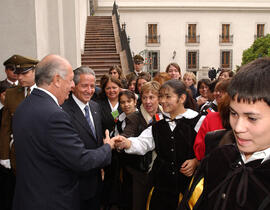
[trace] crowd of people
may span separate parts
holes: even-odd
[[[224,69],[220,71],[217,79],[201,79],[197,82],[196,75],[192,72],[182,73],[178,63],[170,63],[164,71],[157,74],[152,78],[150,74],[143,71],[144,59],[139,55],[134,56],[134,72],[124,75],[121,67],[116,65],[108,69],[108,74],[102,76],[100,84],[96,84],[95,72],[90,67],[82,66],[74,70],[67,60],[57,55],[46,55],[41,61],[31,58],[18,55],[14,55],[4,63],[7,78],[0,83],[1,104],[0,155],[0,207],[5,210],[46,210],[50,209],[85,210],[107,210],[111,209],[128,210],[148,210],[259,209],[270,209],[270,183],[268,177],[270,170],[270,132],[268,128],[270,117],[270,58],[260,58],[242,67],[237,73]]]

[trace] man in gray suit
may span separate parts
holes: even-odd
[[[35,80],[37,87],[32,92],[19,106],[14,114],[13,123],[13,131],[16,154],[16,161],[17,169],[15,194],[13,204],[13,210],[46,210],[50,209],[65,210],[79,210],[80,206],[79,189],[79,174],[94,169],[103,167],[111,162],[111,149],[114,148],[114,141],[109,138],[108,130],[103,145],[95,149],[86,149],[84,144],[74,127],[71,118],[60,106],[68,97],[70,90],[74,87],[72,67],[67,60],[57,55],[48,55],[36,66]]]

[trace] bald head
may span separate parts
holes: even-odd
[[[66,77],[68,68],[72,68],[69,62],[64,58],[58,55],[51,54],[44,57],[38,64],[36,68],[35,81],[37,85],[37,86],[48,85],[52,82],[53,78],[56,74],[60,75],[63,79]]]

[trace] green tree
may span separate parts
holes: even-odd
[[[246,64],[260,57],[270,56],[270,34],[268,34],[264,37],[262,37],[255,40],[251,47],[245,50],[244,51],[242,57],[242,65]]]

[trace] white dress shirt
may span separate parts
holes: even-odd
[[[45,89],[41,88],[37,86],[36,87],[36,88],[48,94],[56,103],[60,108],[57,98],[52,94],[52,93]]]
[[[87,104],[89,108],[89,113],[90,119],[94,127],[95,127],[94,121],[93,118],[91,111],[91,106],[90,108],[89,103],[86,103],[86,104],[81,101],[73,94],[72,95],[72,96],[74,100],[81,110],[85,117],[85,111],[84,109]]]
[[[263,159],[262,162],[262,163],[269,159],[270,159],[270,148],[267,148],[267,149],[253,153],[247,160],[246,157],[243,153],[241,153],[241,157],[243,161],[245,164],[252,161],[259,159]]]
[[[18,80],[17,80],[14,82],[13,82],[7,78],[6,80],[8,80],[6,81],[12,85],[16,85],[17,87],[18,83]]]
[[[32,92],[34,88],[37,88],[37,85],[35,84],[31,86],[30,89],[30,94]],[[27,91],[28,87],[24,87],[25,94],[25,98],[27,95]]]

